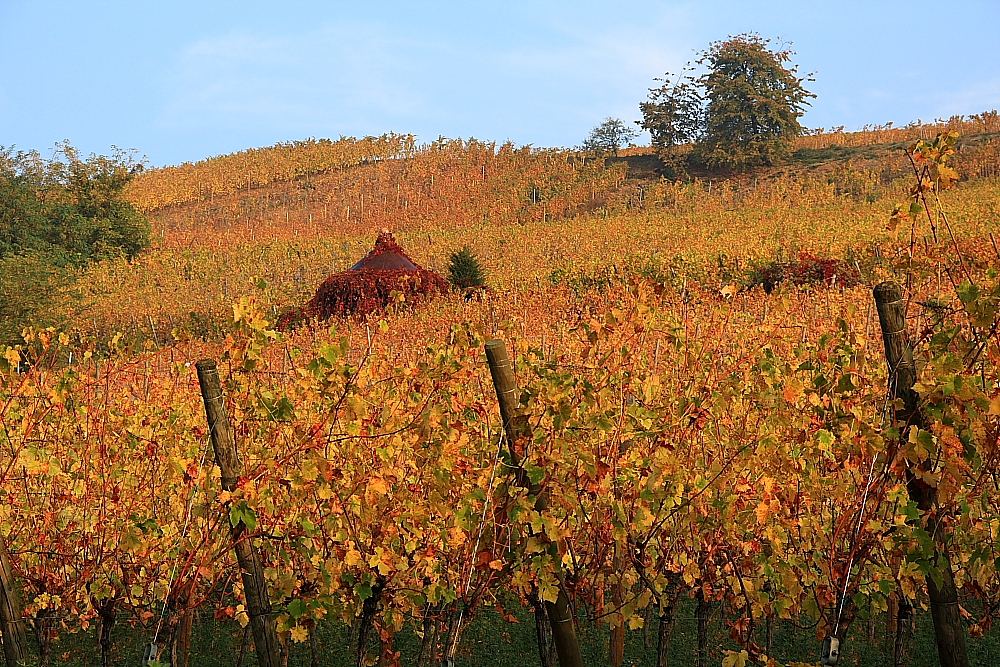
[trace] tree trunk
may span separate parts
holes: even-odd
[[[51,663],[51,651],[53,636],[54,610],[50,608],[40,609],[36,616],[33,625],[34,633],[38,644],[39,656],[39,667],[48,667]]]
[[[190,659],[190,647],[193,624],[193,612],[188,608],[194,582],[180,590],[176,600],[177,622],[171,642],[171,663],[173,667],[188,667]]]
[[[14,578],[14,574],[5,540],[0,535],[0,631],[2,635],[3,650],[7,667],[18,667],[26,662],[27,654],[27,643],[20,592]]]
[[[380,650],[379,659],[379,667],[400,667],[400,653],[395,650],[394,634],[394,628],[390,625],[382,623],[379,629]]]
[[[612,592],[611,596],[613,608],[617,611],[611,617],[611,626],[609,640],[609,667],[621,667],[624,659],[625,631],[624,621],[617,614],[623,603],[623,587],[619,577],[622,570],[622,564],[618,546],[616,543],[612,569],[613,580],[611,584]]]
[[[242,667],[248,650],[250,631],[251,629],[249,623],[243,630],[240,645],[240,650],[236,664],[236,667]]]
[[[382,585],[377,585],[372,588],[372,593],[368,598],[364,600],[358,631],[357,642],[356,663],[358,667],[365,667],[367,654],[367,648],[368,640],[381,597],[382,589]]]
[[[112,637],[112,630],[116,620],[116,598],[112,597],[99,604],[95,604],[95,609],[97,610],[100,621],[99,632],[99,643],[101,651],[101,661],[102,667],[111,667],[112,663],[111,656],[113,646]]]
[[[909,619],[912,612],[912,606],[908,599],[900,597],[899,608],[898,621],[896,625],[895,637],[893,649],[893,663],[894,667],[902,667],[908,663],[908,631],[910,626]]]
[[[895,642],[898,621],[899,601],[899,592],[894,592],[888,597],[887,604],[885,632],[885,646],[887,650],[894,650]]]
[[[541,602],[536,593],[532,593],[529,597],[529,601],[532,605],[535,624],[536,645],[538,652],[541,667],[557,667],[558,663],[551,631],[551,626],[545,605]]]
[[[653,605],[651,602],[644,611],[643,636],[643,647],[647,652],[651,647],[650,627],[652,620]]]
[[[437,652],[438,637],[440,625],[440,615],[442,608],[441,604],[433,605],[429,603],[424,607],[423,628],[423,635],[417,661],[417,667],[428,667],[436,662]]]
[[[317,629],[315,620],[310,619],[307,624],[309,636],[311,659],[310,667],[319,667],[319,646]]]
[[[671,581],[661,599],[661,606],[657,642],[657,667],[669,667],[670,644],[675,623],[677,604],[680,594],[680,576],[676,574],[671,574]]]
[[[448,629],[445,640],[445,644],[442,657],[442,664],[446,667],[454,667],[455,663],[455,658],[461,633],[465,625],[469,620],[466,616],[464,609],[459,607],[460,602],[455,602],[449,615]]]
[[[179,615],[177,625],[174,632],[171,644],[171,664],[175,667],[189,667],[190,645],[193,623],[193,616],[190,610],[182,609]]]

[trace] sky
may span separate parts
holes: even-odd
[[[0,145],[49,153],[56,142],[67,140],[84,153],[109,154],[112,146],[137,150],[154,167],[303,138],[413,133],[420,142],[459,137],[549,147],[579,145],[606,116],[633,122],[655,78],[678,70],[713,41],[749,31],[792,47],[800,73],[816,72],[808,88],[817,95],[801,122],[810,128],[924,121],[1000,108],[1000,0],[941,2],[700,0],[538,1],[283,1],[0,0]]]

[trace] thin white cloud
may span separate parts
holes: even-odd
[[[1000,109],[1000,76],[990,80],[974,83],[948,93],[937,94],[941,110],[941,116],[962,115]]]
[[[236,124],[256,120],[291,124],[329,122],[331,116],[349,119],[370,112],[398,114],[419,104],[419,100],[398,77],[399,62],[390,55],[390,41],[369,27],[350,26],[339,28],[321,28],[297,35],[276,37],[256,34],[230,34],[200,41],[183,50],[177,60],[167,97],[172,100],[162,117],[165,124],[209,125],[227,118]]]
[[[279,35],[239,33],[221,35],[190,44],[178,54],[163,97],[169,101],[160,116],[161,126],[206,129],[227,123],[231,126],[268,126],[279,131],[334,134],[389,130],[414,131],[414,126],[452,128],[449,134],[493,132],[496,137],[529,127],[579,125],[570,136],[580,134],[609,113],[637,117],[637,106],[656,75],[679,68],[690,56],[690,47],[669,34],[680,31],[683,22],[673,16],[666,25],[635,26],[624,33],[606,34],[591,26],[562,22],[557,28],[541,25],[538,45],[519,46],[514,38],[485,43],[475,40],[439,40],[407,34],[398,26],[389,28],[372,22],[321,26],[298,34]],[[370,128],[371,119],[398,124],[394,127]]]

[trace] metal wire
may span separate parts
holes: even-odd
[[[500,461],[500,457],[506,438],[505,429],[501,429],[501,433],[491,472],[490,480],[482,515],[478,523],[477,530],[477,535],[472,553],[472,561],[470,564],[465,586],[465,594],[467,594],[471,585],[471,581],[475,568],[475,559],[478,553],[478,549],[481,542],[483,527],[492,498],[492,494],[498,465]],[[457,626],[460,631],[465,609],[464,605],[460,608],[457,622]],[[459,632],[454,632],[454,641],[457,643]],[[451,651],[447,652],[450,656]]]
[[[178,567],[178,562],[180,558],[180,552],[175,558],[168,584],[167,592],[165,596],[158,621],[153,636],[152,643],[155,644],[165,615],[169,596]],[[191,493],[189,497],[185,514],[185,524],[181,535],[177,545],[182,545],[186,537],[191,524],[193,501],[195,496],[199,489],[199,486],[195,485],[192,489]],[[203,467],[207,454],[207,440],[202,449],[202,453],[198,468],[198,473],[196,479],[200,480]]]

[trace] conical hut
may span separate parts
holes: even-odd
[[[313,297],[302,309],[288,313],[281,318],[281,325],[286,326],[305,319],[351,316],[364,317],[374,312],[384,309],[394,301],[393,292],[404,295],[406,303],[412,304],[432,298],[449,290],[449,282],[437,273],[424,269],[409,258],[387,229],[381,229],[374,247],[366,256],[346,271],[328,277],[320,286]]]

